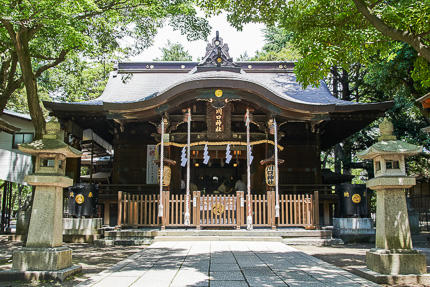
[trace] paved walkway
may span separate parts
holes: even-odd
[[[178,241],[176,242],[156,242],[146,249],[117,264],[112,268],[96,275],[77,286],[117,287],[126,286],[142,286],[147,287],[169,286],[173,287],[182,286],[204,286],[217,287],[224,286],[228,287],[245,286],[298,286],[302,287],[339,286],[345,287],[374,286],[379,286],[297,250],[280,242],[249,242],[227,241]]]

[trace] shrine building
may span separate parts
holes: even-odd
[[[376,103],[359,103],[340,100],[332,96],[325,83],[321,81],[320,86],[302,89],[294,73],[294,62],[234,62],[230,56],[228,46],[218,35],[207,46],[202,62],[120,62],[110,76],[104,92],[97,99],[80,102],[44,102],[45,107],[60,121],[69,143],[87,155],[79,160],[68,160],[66,173],[77,181],[88,181],[99,184],[98,200],[99,210],[105,224],[133,227],[156,227],[187,226],[199,228],[218,226],[238,228],[298,226],[317,229],[321,224],[329,224],[338,200],[334,182],[325,181],[321,167],[321,153],[367,126],[392,106],[392,102]]]

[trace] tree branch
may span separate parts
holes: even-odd
[[[16,42],[16,34],[13,28],[13,25],[8,21],[2,18],[0,18],[0,22],[6,29],[10,37],[13,42]]]
[[[52,62],[42,66],[37,69],[35,73],[35,77],[37,78],[45,71],[51,68],[56,66],[65,60],[65,58],[69,50],[62,50],[57,58]]]
[[[402,31],[391,27],[374,14],[374,13],[366,4],[363,0],[353,0],[354,3],[359,12],[366,18],[368,22],[372,25],[380,32],[384,35],[394,40],[405,42],[414,48],[418,52],[419,56],[421,56],[430,62],[430,47],[422,42],[420,37],[408,31]]]

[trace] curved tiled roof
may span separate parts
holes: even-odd
[[[96,108],[103,110],[108,110],[124,104],[128,104],[139,103],[140,107],[145,106],[145,101],[152,99],[150,102],[163,95],[167,92],[185,83],[194,83],[197,89],[201,83],[205,82],[205,88],[209,87],[213,81],[218,83],[212,87],[224,88],[219,83],[223,80],[235,83],[247,84],[257,86],[264,90],[273,97],[281,99],[284,104],[290,103],[301,107],[300,109],[307,110],[307,107],[324,106],[333,106],[357,108],[374,107],[376,108],[375,104],[365,104],[340,100],[332,96],[325,83],[321,81],[319,87],[308,87],[303,89],[297,81],[295,74],[291,71],[273,71],[267,72],[260,70],[249,72],[245,72],[243,68],[240,73],[220,70],[213,71],[197,72],[195,68],[184,71],[173,70],[160,72],[155,69],[150,71],[133,68],[133,72],[127,72],[127,70],[123,70],[119,73],[114,72],[110,74],[108,82],[104,91],[100,97],[96,99],[88,101],[72,103],[57,103],[53,102],[44,104],[49,109],[60,109],[68,107],[68,110],[81,106],[87,109]],[[252,65],[258,66],[258,62],[253,62]],[[376,103],[377,106],[382,103]],[[142,62],[141,66],[145,66]]]

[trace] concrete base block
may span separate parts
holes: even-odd
[[[63,281],[67,278],[82,271],[82,266],[78,265],[75,265],[64,269],[53,271],[30,271],[8,270],[0,271],[0,281],[16,281],[18,280],[25,281],[54,280]]]
[[[333,236],[337,238],[341,238],[345,242],[375,242],[375,231],[373,222],[371,218],[333,218]]]
[[[102,226],[102,218],[63,218],[63,235],[92,235],[97,234],[100,232],[98,231]]]
[[[67,247],[45,248],[30,248],[24,247],[20,249],[13,252],[13,262],[12,269],[20,271],[56,271],[68,268],[72,266],[72,250]]]
[[[427,272],[426,261],[425,255],[416,250],[398,250],[394,251],[379,249],[372,249],[366,252],[366,264],[369,269],[381,274],[395,275],[418,274],[424,274]]]
[[[405,286],[412,286],[421,284],[425,286],[430,285],[430,274],[419,274],[397,275],[392,275],[382,274],[371,270],[367,268],[356,268],[351,272],[368,280],[372,281],[378,284],[398,285]]]

